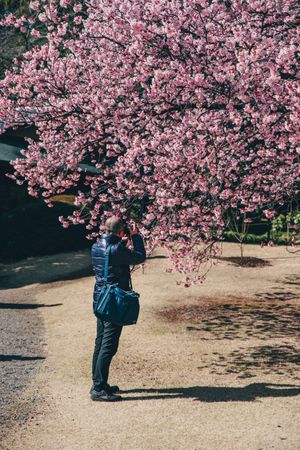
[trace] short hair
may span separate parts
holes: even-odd
[[[113,217],[108,218],[105,224],[106,230],[107,232],[111,233],[116,234],[123,230],[125,226],[125,224],[123,220],[115,216],[111,216]]]

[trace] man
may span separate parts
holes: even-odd
[[[124,290],[130,290],[130,265],[136,265],[144,262],[146,257],[145,250],[142,238],[138,233],[138,229],[127,230],[133,243],[133,250],[127,248],[128,238],[125,233],[125,225],[123,221],[117,217],[113,216],[106,221],[106,232],[92,247],[92,258],[96,279],[94,291],[94,295],[96,295],[104,280],[104,266],[106,247],[110,245],[109,265],[108,276],[108,282],[113,284],[117,283],[120,288]],[[90,391],[91,399],[98,401],[117,401],[123,398],[119,395],[115,395],[119,388],[108,384],[109,369],[112,358],[117,352],[120,335],[123,327],[97,318],[97,334],[96,338],[92,364],[92,369],[93,385]]]

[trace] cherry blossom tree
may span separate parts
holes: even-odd
[[[30,195],[42,196],[49,205],[54,194],[75,192],[75,203],[78,207],[72,216],[60,219],[66,228],[71,223],[85,223],[91,239],[97,237],[107,216],[115,213],[137,220],[150,249],[160,244],[166,247],[177,270],[187,275],[186,284],[205,279],[198,267],[220,251],[228,210],[238,216],[261,210],[268,219],[275,215],[274,208],[299,193],[299,131],[300,109],[299,82],[299,4],[297,0],[83,0],[36,0],[30,2],[31,16],[16,19],[12,14],[3,18],[2,26],[16,27],[36,40],[36,44],[19,58],[1,81],[1,119],[7,126],[36,125],[39,141],[30,140],[22,158],[13,162],[15,172],[13,176],[17,183],[26,181]],[[85,172],[84,163],[93,164],[93,173]]]

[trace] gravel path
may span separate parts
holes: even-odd
[[[36,392],[34,397],[27,399],[23,396],[23,392],[28,388],[32,379],[37,373],[46,358],[46,341],[44,321],[42,310],[55,307],[59,308],[63,304],[55,301],[48,305],[38,301],[39,295],[50,287],[52,282],[77,278],[92,274],[89,251],[79,251],[65,254],[31,258],[11,264],[0,264],[0,446],[2,440],[14,423],[23,424],[30,418],[34,418],[37,413],[37,405],[42,403],[42,392]],[[40,386],[41,391],[44,387]]]
[[[0,291],[0,387],[1,394],[0,399],[0,435],[5,432],[4,424],[10,419],[16,419],[20,422],[24,422],[28,417],[29,412],[27,408],[18,411],[14,406],[18,401],[19,397],[35,375],[41,363],[45,359],[44,352],[44,326],[42,316],[40,313],[39,308],[43,306],[36,303],[34,299],[34,289],[11,289],[4,291]]]

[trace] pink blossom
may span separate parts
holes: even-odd
[[[82,9],[82,4],[78,3],[74,5],[73,9],[75,13],[77,13],[81,11]]]
[[[40,21],[41,22],[46,22],[47,20],[47,15],[44,13],[40,13],[38,16],[38,18]]]
[[[35,37],[40,37],[40,31],[34,28],[31,30],[31,35]]]
[[[269,210],[263,210],[263,212],[266,218],[270,219],[274,217],[276,215],[276,211],[272,210],[271,211]]]
[[[38,0],[36,1],[30,1],[29,5],[30,9],[37,11],[39,9],[40,3]]]

